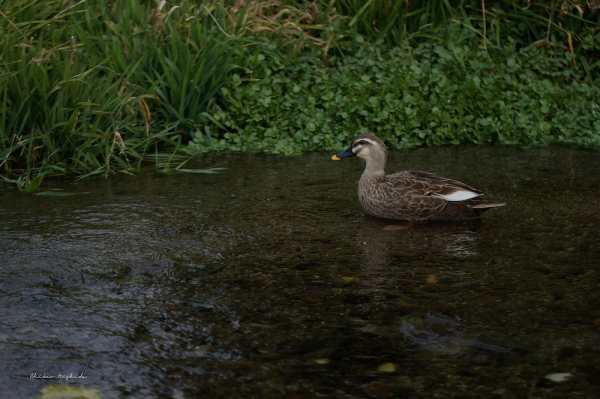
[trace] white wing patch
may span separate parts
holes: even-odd
[[[448,201],[454,202],[455,201],[462,201],[476,197],[482,195],[482,194],[467,190],[457,190],[451,194],[445,195],[440,194],[436,193],[432,193],[430,194],[435,195],[443,198]]]

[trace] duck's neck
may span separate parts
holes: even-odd
[[[360,179],[371,180],[379,180],[385,178],[385,170],[384,170],[386,162],[386,156],[379,156],[377,157],[373,157],[366,160],[366,166],[364,171]]]

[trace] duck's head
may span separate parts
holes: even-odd
[[[368,164],[372,162],[381,162],[385,163],[387,156],[387,149],[384,143],[377,137],[371,134],[361,134],[356,136],[351,146],[344,151],[332,156],[331,160],[340,160],[348,157],[357,156],[366,160]]]

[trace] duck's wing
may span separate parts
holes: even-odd
[[[406,171],[386,176],[383,184],[376,184],[369,188],[362,196],[361,203],[365,209],[373,209],[370,213],[376,216],[399,220],[455,219],[476,217],[487,208],[505,205],[501,203],[489,203],[478,198],[485,193],[461,182],[443,177],[430,172],[414,171]]]
[[[368,187],[362,196],[361,203],[365,209],[373,209],[370,213],[376,216],[392,219],[401,220],[425,220],[440,212],[446,206],[447,201],[440,196],[426,195],[429,191],[429,183],[416,178],[414,172],[408,171],[385,176],[385,181]]]
[[[417,171],[406,171],[386,176],[386,184],[378,188],[384,191],[372,196],[382,198],[390,213],[395,213],[394,217],[398,219],[429,219],[443,210],[449,201],[456,203],[483,195],[483,192],[461,182],[446,178],[429,172]]]
[[[433,173],[421,171],[407,171],[388,176],[395,182],[405,187],[416,195],[420,195],[440,198],[451,202],[468,200],[485,194],[485,193],[466,184],[455,180],[449,179]],[[394,178],[397,174],[399,178]]]

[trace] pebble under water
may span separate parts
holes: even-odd
[[[356,158],[333,163],[325,153],[289,158],[268,156],[234,155],[200,159],[194,167],[226,167],[218,175],[146,173],[45,183],[44,190],[61,189],[78,195],[53,197],[19,194],[13,185],[0,184],[0,396],[14,398],[49,398],[50,392],[66,385],[87,398],[409,398],[600,398],[600,159],[599,152],[563,147],[523,150],[504,147],[421,148],[407,153],[391,152],[387,173],[410,169],[429,171],[462,181],[489,193],[507,206],[486,212],[480,220],[417,223],[412,229],[384,231],[389,222],[365,216],[357,200],[357,183],[365,163]]]

